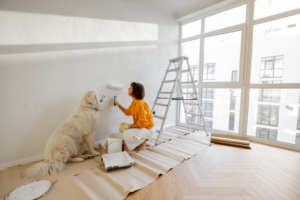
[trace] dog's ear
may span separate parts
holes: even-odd
[[[92,105],[96,103],[96,96],[92,93],[90,93],[86,96],[86,100],[88,104],[92,104]]]

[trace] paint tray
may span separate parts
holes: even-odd
[[[120,152],[116,153],[106,154],[102,155],[102,158],[106,171],[111,171],[116,169],[125,168],[133,166],[134,162],[133,160],[125,150],[124,152]]]

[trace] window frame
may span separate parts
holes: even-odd
[[[196,86],[200,92],[202,88],[234,88],[241,89],[240,115],[238,134],[226,131],[214,129],[208,129],[208,131],[213,131],[217,133],[221,133],[237,135],[247,137],[247,132],[248,114],[250,108],[248,107],[249,103],[249,99],[250,89],[291,89],[295,88],[296,89],[300,88],[300,83],[259,83],[251,84],[251,73],[253,30],[255,25],[279,19],[295,15],[300,14],[300,8],[254,20],[254,6],[255,0],[243,0],[241,1],[232,3],[232,2],[224,3],[217,6],[212,6],[212,8],[199,11],[197,15],[194,15],[188,19],[184,18],[179,19],[181,22],[180,28],[179,53],[179,57],[181,54],[181,44],[183,42],[195,39],[200,39],[200,43],[199,74],[198,83]],[[231,32],[242,31],[240,59],[240,66],[238,74],[238,82],[203,82],[202,78],[203,66],[203,60],[204,38],[207,37]],[[247,3],[246,14],[246,23],[241,24],[206,33],[204,33],[205,19],[207,17],[242,5]],[[182,25],[198,20],[201,19],[201,31],[200,35],[197,35],[190,38],[181,39],[181,29]],[[253,137],[248,137],[252,141],[276,146],[300,151],[300,147],[290,144],[280,142],[268,141]],[[182,124],[179,120],[180,114],[178,109],[180,105],[178,103],[177,110],[177,118],[176,125],[187,126],[186,124]],[[199,99],[202,99],[202,92],[198,94]]]

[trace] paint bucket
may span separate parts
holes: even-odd
[[[111,133],[106,136],[106,150],[108,154],[113,153],[115,153],[125,151],[125,142],[123,138],[123,133]]]

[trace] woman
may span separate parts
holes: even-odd
[[[139,83],[132,82],[130,88],[128,88],[128,95],[131,96],[133,100],[131,104],[127,110],[119,104],[118,100],[114,100],[116,104],[124,114],[128,116],[132,116],[134,123],[132,124],[128,124],[125,122],[122,123],[121,126],[124,131],[124,138],[126,145],[129,150],[138,151],[142,150],[146,145],[146,141],[152,137],[155,132],[153,116],[147,104],[143,99],[145,95],[145,91],[143,85]]]

